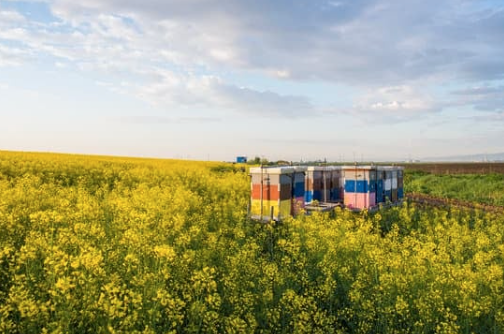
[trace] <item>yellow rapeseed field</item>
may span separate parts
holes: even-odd
[[[337,211],[335,217],[319,214],[291,219],[279,224],[258,224],[246,219],[250,187],[248,174],[237,167],[223,163],[6,152],[0,152],[0,333],[504,333],[504,216],[480,212],[418,208],[408,204],[374,214]]]

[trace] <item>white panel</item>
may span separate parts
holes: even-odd
[[[392,181],[392,189],[397,189],[397,178],[393,178]]]
[[[390,179],[388,179],[384,181],[384,189],[387,190],[391,190],[392,188],[392,180]]]

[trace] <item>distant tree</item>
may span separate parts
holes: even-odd
[[[278,160],[276,163],[276,165],[288,166],[293,164],[292,163],[288,161],[283,160]]]

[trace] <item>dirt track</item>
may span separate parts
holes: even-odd
[[[406,167],[406,171],[411,171],[409,172],[418,171],[425,172],[435,174],[481,174],[504,173],[504,163],[488,163],[483,162],[479,163],[409,163],[401,164]]]
[[[504,207],[498,206],[488,205],[470,202],[460,200],[441,198],[419,193],[410,193],[405,196],[409,201],[423,205],[433,206],[447,208],[453,207],[469,209],[476,209],[485,211],[489,212],[500,213],[504,213]]]

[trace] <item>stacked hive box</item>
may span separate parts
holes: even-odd
[[[382,167],[377,167],[376,176],[376,203],[384,203],[385,201],[384,185],[385,179],[385,173]]]
[[[376,167],[370,166],[349,166],[347,167],[343,167],[345,182],[344,204],[350,208],[365,209],[376,205]]]
[[[398,175],[397,171],[398,172],[396,168],[393,168],[392,171],[392,181],[391,198],[391,202],[394,203],[398,201],[398,193],[397,188],[398,184],[397,179]]]
[[[328,167],[322,167],[322,172],[321,170],[322,175],[321,180],[321,188],[320,197],[319,201],[324,202],[329,202],[331,199],[332,177],[332,168]]]
[[[293,187],[292,198],[292,213],[295,215],[299,213],[304,209],[305,205],[305,186],[306,188],[305,179],[306,167],[295,167],[292,176]]]
[[[398,193],[398,199],[399,201],[403,199],[404,197],[404,188],[403,190],[404,184],[403,178],[404,176],[404,172],[402,167],[398,167],[398,177],[397,181]]]
[[[393,203],[400,201],[403,197],[403,167],[379,166],[377,174],[377,203],[385,203],[389,201]],[[383,185],[383,189],[380,191],[380,183],[384,184]],[[380,182],[380,178],[382,178],[382,182]]]
[[[305,175],[305,182],[306,186],[305,195],[305,202],[310,204],[314,200],[321,201],[322,196],[323,180],[322,176],[324,168],[317,166],[311,166],[307,167]]]
[[[251,168],[250,172],[252,180],[251,187],[251,205],[250,209],[251,217],[259,219],[269,219],[280,220],[291,215],[297,214],[300,210],[304,208],[304,191],[305,187],[304,174],[304,168],[283,167],[267,168],[256,167],[258,168]]]
[[[344,172],[343,167],[340,167],[340,179],[339,183],[340,189],[340,200],[344,202],[345,186],[345,176]]]
[[[385,168],[384,169],[384,202],[388,202],[392,201],[392,169],[389,167]]]
[[[344,189],[342,179],[342,168],[339,166],[331,166],[333,167],[328,167],[331,173],[331,178],[330,201],[333,202],[343,200],[343,191]]]
[[[306,168],[305,181],[306,181],[305,202],[310,203],[315,200],[321,202],[333,202],[341,199],[341,184],[340,180],[341,176],[341,168],[330,166],[325,167],[321,166],[312,166]]]

